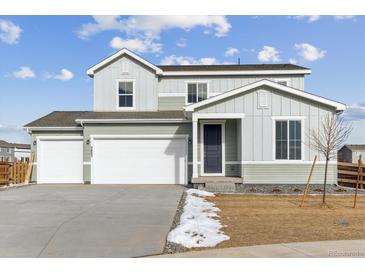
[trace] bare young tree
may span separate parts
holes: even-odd
[[[323,119],[319,127],[319,131],[312,130],[309,137],[311,146],[321,154],[324,156],[326,162],[325,163],[324,186],[323,193],[323,204],[327,203],[326,202],[326,190],[327,176],[328,164],[329,160],[335,158],[337,154],[338,149],[342,146],[350,134],[351,134],[352,128],[351,124],[347,123],[341,118],[336,115],[331,114],[327,114]]]

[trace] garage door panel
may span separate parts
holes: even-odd
[[[39,151],[38,168],[38,183],[83,183],[83,144],[82,140],[40,140],[38,146]]]
[[[186,143],[185,139],[96,139],[93,144],[93,152],[92,169],[93,183],[106,184],[185,184],[186,148]]]

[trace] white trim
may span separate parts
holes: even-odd
[[[301,121],[306,119],[306,116],[272,116],[272,118],[271,116],[272,120],[301,120]]]
[[[159,92],[158,97],[186,97],[186,94],[185,93],[181,93],[178,92],[174,93],[160,93]]]
[[[101,123],[105,124],[112,123],[191,123],[191,121],[190,120],[182,119],[75,119],[76,123],[82,124],[93,123]]]
[[[200,121],[200,157],[201,161],[200,170],[200,176],[225,176],[225,169],[226,165],[225,158],[225,121]],[[204,170],[204,126],[207,124],[214,124],[221,125],[221,142],[222,164],[221,168],[222,172],[220,173],[205,173]]]
[[[23,127],[29,131],[35,130],[36,131],[56,131],[60,130],[67,131],[81,131],[84,129],[80,127]]]
[[[116,110],[121,110],[126,111],[135,110],[136,108],[136,79],[124,78],[126,79],[116,79]],[[132,107],[123,107],[119,106],[119,97],[124,95],[119,95],[119,83],[122,83],[120,82],[125,82],[132,83]],[[129,95],[125,95],[126,96],[131,96]]]
[[[210,96],[209,88],[210,90],[210,85],[208,80],[186,80],[185,83],[185,105],[195,104],[193,103],[189,103],[188,100],[188,84],[194,84],[198,85],[199,84],[206,84],[207,86],[207,98],[203,100],[203,101],[209,98]],[[196,87],[196,92],[197,92],[196,96],[198,97],[198,87]]]
[[[172,134],[166,135],[160,135],[162,134],[157,135],[149,134],[150,135],[145,134],[137,135],[113,135],[107,134],[109,135],[103,135],[96,134],[94,135],[90,135],[91,142],[95,139],[185,139],[189,137],[189,135],[188,134],[170,135]]]
[[[83,140],[84,137],[82,136],[37,136],[36,139],[38,143],[38,140]]]
[[[238,94],[244,93],[253,89],[263,86],[268,86],[288,93],[297,96],[305,98],[336,108],[337,111],[343,111],[346,109],[346,105],[312,94],[306,92],[301,90],[295,89],[291,87],[285,86],[269,80],[265,79],[240,87],[236,89],[231,90],[216,96],[212,97],[200,102],[186,106],[184,109],[187,111],[193,111],[197,108],[219,101]]]
[[[312,70],[308,69],[300,69],[296,70],[261,70],[239,71],[241,70],[233,71],[180,71],[163,71],[162,74],[164,76],[185,76],[192,75],[196,76],[225,75],[283,75],[292,74],[290,75],[297,74],[310,74]]]
[[[299,161],[291,160],[287,160],[285,161],[241,161],[241,163],[242,165],[247,164],[273,164],[277,165],[294,164],[311,164],[314,162],[312,161]],[[317,161],[316,164],[325,164],[325,161]],[[337,164],[337,161],[329,161],[329,164]]]
[[[188,141],[189,139],[189,135],[187,134],[182,134],[180,135],[90,135],[90,146],[92,150],[92,147],[95,139],[149,139],[185,139],[186,152],[185,155],[185,176],[184,180],[186,186],[188,183],[188,149],[189,145]],[[92,154],[91,156],[91,163],[90,174],[91,178],[90,183],[92,184],[95,182],[94,177],[94,158]]]
[[[242,119],[246,116],[245,115],[244,113],[193,113],[192,116],[192,120],[194,121],[198,121],[198,119]]]
[[[83,165],[91,165],[91,161],[87,162],[83,162]]]
[[[156,66],[139,56],[125,48],[124,48],[107,58],[97,64],[93,66],[87,70],[87,74],[91,77],[93,77],[95,73],[96,70],[109,63],[118,58],[124,54],[128,55],[129,56],[154,70],[157,74],[162,74],[162,70]]]
[[[272,153],[273,153],[272,157],[273,161],[280,162],[303,162],[305,157],[305,144],[304,140],[305,136],[305,118],[307,117],[301,116],[272,116],[272,122],[273,120],[272,127],[273,131],[272,132],[272,149],[273,147]],[[287,138],[288,146],[287,150],[288,159],[276,159],[276,121],[300,121],[301,123],[301,159],[299,160],[290,160],[289,157],[290,150],[289,149],[289,123],[287,123]]]

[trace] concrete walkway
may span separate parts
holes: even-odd
[[[320,258],[327,257],[329,258],[342,257],[365,258],[365,240],[342,240],[340,241],[327,241],[311,242],[295,243],[279,244],[265,245],[249,246],[206,250],[172,254],[168,254],[154,257],[166,257],[174,258],[172,257],[189,258],[304,258],[309,257]]]

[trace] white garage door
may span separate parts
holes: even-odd
[[[82,139],[40,139],[37,143],[38,150],[37,171],[37,183],[83,183],[83,143]]]
[[[187,143],[185,138],[157,137],[151,138],[127,137],[116,139],[95,137],[93,141],[92,174],[92,183],[101,184],[185,184],[186,178]]]

